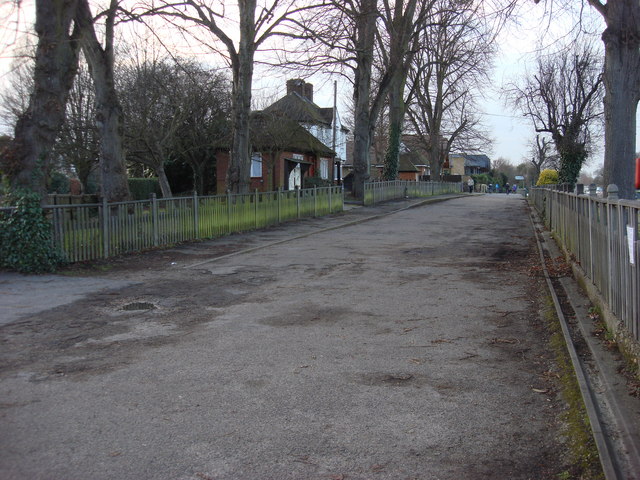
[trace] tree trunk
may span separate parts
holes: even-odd
[[[46,184],[51,162],[51,151],[61,126],[64,122],[67,99],[78,67],[77,27],[69,34],[76,11],[77,0],[37,0],[35,30],[38,37],[38,43],[35,56],[34,87],[27,110],[18,120],[15,127],[14,138],[4,161],[4,170],[8,175],[14,188],[27,188],[42,195],[46,194]]]
[[[354,176],[352,193],[356,198],[364,199],[364,183],[370,179],[370,162],[369,151],[371,143],[371,136],[372,128],[371,124],[370,105],[374,39],[375,35],[376,9],[376,0],[362,0],[362,10],[357,20],[356,59],[357,63],[354,82],[354,147],[353,158]]]
[[[249,131],[249,120],[251,104],[254,50],[255,52],[255,18],[256,0],[246,0],[239,2],[240,14],[240,40],[237,54],[231,53],[233,76],[232,99],[232,142],[230,150],[230,156],[226,179],[227,189],[235,193],[245,193],[249,191],[250,173],[250,155],[251,147]]]
[[[442,163],[441,165],[441,152],[439,142],[436,141],[435,143],[430,139],[431,144],[428,151],[428,158],[430,169],[430,181],[440,181]]]
[[[172,198],[172,193],[170,185],[168,181],[164,167],[164,162],[159,162],[154,168],[155,171],[158,178],[159,183],[163,199],[164,198]]]
[[[115,10],[117,2],[112,0],[111,9],[107,17],[107,23],[106,48],[102,48],[96,36],[92,17],[87,0],[80,0],[77,19],[82,31],[82,44],[89,66],[95,89],[96,113],[96,124],[98,129],[100,142],[101,195],[109,202],[124,201],[130,199],[122,140],[123,136],[122,110],[116,92],[114,79],[113,34],[113,23],[115,19]]]
[[[404,106],[404,90],[406,78],[406,73],[394,73],[390,86],[388,97],[389,101],[389,137],[385,157],[383,176],[384,180],[395,180],[398,176],[401,137],[405,111]]]
[[[404,2],[396,1],[392,21],[392,27],[389,32],[391,44],[389,54],[391,77],[388,94],[389,106],[389,137],[385,159],[383,177],[387,180],[396,180],[398,172],[401,137],[403,128],[405,112],[404,93],[408,71],[413,60],[414,52],[409,51],[409,42],[415,27],[414,16],[417,4],[417,0],[409,0],[405,7]]]
[[[640,22],[640,3],[636,0],[607,1],[605,20],[608,26],[602,36],[605,47],[605,69],[604,73],[605,95],[604,101],[605,119],[605,147],[604,180],[605,185],[614,184],[618,185],[620,198],[635,199],[634,176],[634,166],[637,106],[640,99]]]

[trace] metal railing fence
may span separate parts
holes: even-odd
[[[385,181],[369,182],[364,184],[364,196],[363,205],[369,205],[390,200],[411,197],[425,197],[450,193],[461,193],[463,187],[462,183],[456,182],[409,181],[405,180],[395,180],[393,181]]]
[[[547,227],[551,229],[569,252],[574,255],[588,277],[601,294],[608,307],[636,341],[640,341],[640,243],[638,239],[638,226],[640,222],[640,202],[631,200],[603,199],[595,196],[595,191],[589,195],[580,195],[542,188],[533,188],[530,192],[530,199],[543,217]]]
[[[162,199],[153,197],[149,200],[75,205],[48,205],[44,207],[45,214],[52,224],[54,246],[71,262],[91,260],[199,239],[213,238],[236,232],[252,230],[304,217],[319,216],[342,211],[345,201],[342,186],[334,186],[288,191],[258,192],[243,194],[231,194],[211,196],[196,196]],[[9,214],[12,208],[2,208],[3,214]]]

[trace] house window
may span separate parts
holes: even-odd
[[[329,159],[324,158],[320,158],[320,177],[323,179],[328,180],[329,178]]]
[[[262,164],[262,158],[261,153],[254,153],[251,158],[251,177],[263,177]]]

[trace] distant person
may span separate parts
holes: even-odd
[[[517,192],[517,184],[515,184],[512,186],[512,190],[514,194]]]
[[[506,183],[505,186],[506,191],[507,195],[510,193],[510,187],[509,183]]]
[[[498,183],[496,183],[495,186],[495,193],[500,193],[500,188]]]
[[[469,177],[467,184],[469,189],[469,193],[473,193],[474,187],[474,182],[473,178]]]

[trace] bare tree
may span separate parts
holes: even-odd
[[[384,75],[388,75],[389,129],[389,137],[383,171],[383,178],[387,180],[393,180],[397,178],[401,138],[405,115],[405,87],[409,68],[418,50],[419,35],[430,16],[434,0],[421,1],[413,0],[396,0],[392,5],[388,0],[384,0],[381,9],[381,17],[384,28],[379,43],[379,54],[385,67],[382,78],[384,82]]]
[[[14,131],[14,139],[3,155],[3,170],[8,176],[13,187],[27,188],[42,195],[46,190],[46,182],[52,159],[53,146],[65,116],[67,99],[78,67],[79,32],[74,20],[77,10],[78,0],[36,0],[36,10],[35,31],[38,37],[34,67],[33,88],[26,111],[17,120]]]
[[[100,43],[96,34],[95,27],[88,0],[78,0],[76,20],[81,32],[80,40],[89,66],[95,89],[96,111],[96,125],[100,134],[100,152],[101,190],[102,196],[111,202],[122,201],[130,198],[122,140],[123,134],[122,113],[115,87],[114,74],[114,32],[116,17],[119,6],[119,0],[110,0],[109,8],[100,16],[104,16],[104,48]]]
[[[98,147],[99,143],[95,126],[95,112],[93,84],[85,63],[81,59],[67,100],[65,120],[60,129],[53,147],[49,170],[61,169],[77,175],[85,192],[87,191],[88,178],[97,165],[99,156]],[[15,126],[19,118],[27,111],[34,81],[34,57],[27,52],[32,48],[26,47],[24,55],[19,56],[12,66],[9,81],[9,87],[2,92],[0,106],[1,116],[7,125]],[[47,189],[49,187],[50,175],[45,180]]]
[[[456,145],[467,150],[474,149],[477,140],[486,145],[488,140],[481,128],[474,100],[478,89],[487,83],[487,74],[495,49],[492,45],[494,33],[488,28],[476,6],[455,0],[441,0],[435,7],[436,11],[420,37],[420,48],[409,71],[408,115],[413,132],[418,137],[429,160],[432,180],[439,178],[443,162],[450,150]]]
[[[607,185],[613,183],[618,186],[621,198],[635,198],[634,173],[634,157],[636,133],[636,115],[638,103],[640,99],[640,2],[636,0],[587,0],[590,5],[601,14],[607,26],[601,37],[605,46],[604,78],[605,94],[604,100],[605,134],[605,152],[604,181]]]
[[[509,94],[513,102],[533,123],[536,132],[545,132],[551,135],[560,159],[559,182],[574,184],[582,166],[588,155],[592,128],[601,116],[602,84],[601,63],[592,45],[585,43],[570,52],[563,51],[538,59],[535,73],[526,77],[521,85],[513,86]]]
[[[175,77],[177,81],[173,89],[178,93],[180,120],[175,137],[175,142],[171,149],[172,157],[186,162],[192,168],[194,183],[193,190],[203,195],[215,191],[216,184],[215,171],[215,153],[216,149],[229,144],[230,138],[231,82],[227,75],[215,70],[211,70],[196,62],[179,59],[177,63],[178,73]]]
[[[54,150],[57,156],[67,169],[73,170],[81,184],[84,193],[89,193],[89,177],[99,166],[99,159],[100,155],[99,148],[100,141],[98,132],[95,125],[96,112],[95,107],[95,96],[93,84],[85,63],[80,62],[79,69],[69,96],[65,121],[61,128]]]
[[[159,13],[183,25],[197,25],[205,28],[222,44],[222,48],[212,45],[213,50],[224,55],[232,69],[232,136],[229,167],[227,173],[227,188],[235,192],[245,192],[249,189],[250,169],[250,155],[249,122],[255,54],[271,37],[304,38],[308,36],[304,29],[300,31],[298,17],[306,11],[316,8],[316,4],[299,0],[242,0],[237,3],[237,11],[228,7],[227,2],[220,0],[213,2],[197,0],[160,0],[150,3],[150,12]]]
[[[200,194],[204,192],[204,170],[214,162],[214,147],[228,143],[228,117],[229,109],[227,81],[225,76],[207,69],[192,60],[163,58],[146,60],[123,68],[119,78],[119,92],[125,113],[126,134],[125,139],[130,161],[140,163],[153,170],[158,178],[162,194],[166,198],[172,196],[171,186],[164,167],[168,162],[185,161],[191,166],[194,176],[194,187]]]
[[[168,198],[173,195],[165,170],[165,164],[170,158],[170,152],[182,120],[180,106],[176,101],[178,93],[175,89],[180,83],[174,81],[175,67],[169,61],[163,60],[147,62],[124,69],[120,74],[119,89],[125,116],[126,133],[125,138],[130,161],[142,163],[153,170],[158,179],[163,197]]]
[[[34,74],[34,59],[35,45],[33,48],[26,46],[23,50],[22,54],[18,56],[12,61],[10,73],[8,75],[6,86],[0,94],[0,116],[6,125],[15,128],[18,120],[28,110],[30,97],[33,90]]]
[[[541,170],[545,168],[550,168],[557,169],[558,158],[554,151],[552,142],[547,137],[536,135],[535,142],[531,142],[531,159],[529,160],[530,164],[535,168],[536,178],[540,175]]]

